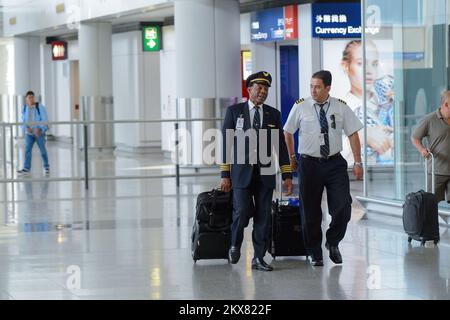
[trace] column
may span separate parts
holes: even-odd
[[[277,49],[275,43],[276,42],[264,43],[251,42],[252,62],[252,71],[255,72],[262,71],[266,71],[270,73],[272,77],[272,83],[269,89],[269,93],[265,103],[275,108],[282,108],[278,105],[277,90],[277,78],[278,80],[277,71]]]
[[[311,15],[312,8],[312,4],[306,4],[304,5],[300,5],[298,9],[299,33],[298,49],[299,55],[299,86],[300,84],[299,92],[300,97],[306,98],[306,97],[310,96],[310,81],[313,73],[321,69],[320,39],[316,38],[312,38],[311,25],[312,27],[312,13]]]
[[[4,121],[8,122],[12,120],[9,119],[10,104],[12,106],[14,102],[14,89],[15,85],[14,68],[14,40],[12,39],[0,38],[0,121]]]
[[[240,21],[239,0],[224,1],[218,0],[175,0],[176,58],[176,87],[178,107],[178,117],[183,118],[211,118],[223,116],[227,106],[236,102],[240,95]],[[219,126],[219,123],[209,122],[188,123],[185,127],[192,135],[192,150],[182,154],[191,156],[184,159],[186,163],[196,166],[203,165],[202,156],[203,146],[208,143],[202,142],[202,135],[205,130]]]
[[[113,113],[112,60],[112,25],[109,23],[81,23],[79,33],[79,65],[81,108],[81,114],[91,121],[104,120],[114,120]],[[113,125],[90,125],[89,130],[89,147],[102,151],[112,152],[114,146],[114,129]]]
[[[15,94],[24,96],[28,90],[34,91],[36,97],[41,96],[41,74],[40,69],[41,59],[40,61],[41,50],[40,46],[41,42],[39,37],[15,37],[14,40],[15,73]]]
[[[13,98],[8,105],[8,118],[10,121],[19,122],[21,110],[25,102],[24,100],[26,92],[30,90],[34,92],[37,101],[40,101],[42,92],[41,83],[41,50],[40,46],[41,42],[39,37],[33,37],[22,36],[18,37],[14,37],[14,72],[15,76],[14,85],[15,89]],[[15,129],[15,136],[20,135],[20,130]]]

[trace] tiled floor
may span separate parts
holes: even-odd
[[[241,260],[234,266],[224,260],[192,261],[190,250],[190,237],[197,193],[217,187],[219,181],[217,177],[183,178],[178,193],[173,178],[92,182],[86,196],[81,182],[23,182],[15,185],[14,202],[0,203],[0,299],[450,299],[450,238],[448,229],[441,229],[441,243],[437,246],[420,247],[418,243],[408,244],[400,219],[379,215],[369,215],[367,219],[362,219],[362,212],[356,200],[347,234],[340,246],[344,261],[343,266],[336,266],[326,256],[324,268],[314,268],[303,258],[277,258],[273,263],[276,271],[268,273],[251,270],[252,250],[250,228],[247,229]],[[173,172],[168,162],[159,156],[119,157],[108,156],[100,159],[91,158],[90,166],[102,174],[128,174],[134,172],[139,175]],[[77,158],[70,149],[50,146],[53,177],[70,175],[81,168],[73,168]],[[33,176],[41,177],[40,160],[35,153]],[[352,182],[352,192],[354,196],[360,193],[361,183]],[[4,183],[0,188],[0,200],[4,195]],[[325,217],[324,228],[330,222]],[[8,187],[9,200],[13,195]]]

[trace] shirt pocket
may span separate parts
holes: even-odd
[[[342,115],[340,114],[334,114],[335,120],[335,130],[338,130],[336,131],[341,132],[343,130],[344,126],[344,119]],[[331,125],[331,120],[330,123]]]
[[[317,118],[313,115],[309,115],[307,116],[306,116],[301,120],[300,131],[302,135],[309,135],[318,134],[320,131],[320,126]]]

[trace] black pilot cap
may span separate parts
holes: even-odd
[[[255,83],[266,85],[269,87],[271,86],[272,79],[271,74],[265,71],[260,71],[249,76],[246,81],[246,87],[250,87],[251,86]]]

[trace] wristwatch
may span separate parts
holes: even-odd
[[[361,162],[356,162],[355,161],[354,166],[357,166],[362,167],[363,165],[363,163]]]
[[[290,155],[291,160],[292,159],[296,159],[296,155],[295,154],[291,154],[293,155]]]

